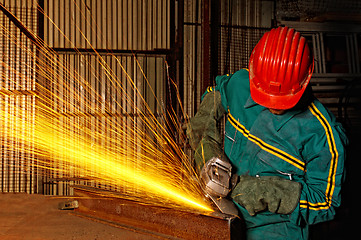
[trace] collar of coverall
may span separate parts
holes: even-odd
[[[273,122],[273,126],[275,126],[275,130],[278,131],[291,119],[296,115],[303,111],[299,110],[301,109],[291,109],[287,110],[281,115],[276,115],[271,113],[267,108],[262,106],[257,103],[249,96],[249,97],[244,106],[245,109],[251,108],[256,106],[260,106],[264,108],[265,111],[267,111],[266,115],[270,117],[268,118]]]

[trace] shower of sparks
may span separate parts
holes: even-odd
[[[102,72],[117,96],[121,96],[120,100],[115,96],[110,96],[113,106],[107,102],[104,96],[86,79],[59,60],[59,56],[40,40],[36,43],[37,49],[23,43],[4,26],[0,25],[0,33],[10,44],[19,48],[33,59],[22,64],[29,72],[20,71],[1,59],[0,63],[5,71],[1,72],[0,81],[9,83],[0,85],[0,135],[3,147],[22,155],[22,159],[28,159],[20,165],[20,171],[25,172],[35,168],[40,169],[43,174],[60,177],[70,176],[81,180],[76,184],[92,185],[97,184],[121,193],[121,197],[141,201],[145,203],[201,212],[210,212],[214,210],[202,193],[197,176],[193,169],[191,162],[170,133],[171,125],[178,125],[174,111],[169,112],[157,101],[158,109],[151,109],[137,87],[137,83],[128,74],[117,57],[112,56],[117,64],[123,71],[123,78],[118,77],[112,69],[90,44],[81,32],[84,39],[94,51]],[[34,86],[25,91],[29,96],[18,97],[18,91],[28,88],[33,79],[28,79],[31,71],[36,72],[37,80]],[[95,69],[91,69],[91,73],[94,77],[99,75]],[[143,74],[144,81],[149,84],[144,72],[140,69]],[[102,84],[99,78],[95,77],[98,85]],[[15,81],[15,77],[24,81]],[[154,91],[148,85],[150,92]],[[32,100],[26,100],[30,95]],[[156,115],[154,111],[161,112]],[[63,74],[59,74],[59,68]]]

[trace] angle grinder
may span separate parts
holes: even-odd
[[[225,214],[232,215],[238,215],[238,210],[234,203],[229,199],[226,198],[232,189],[236,184],[238,180],[238,176],[236,174],[232,174],[232,166],[228,159],[224,156],[222,157],[214,157],[208,160],[205,164],[201,170],[200,175],[201,185],[205,193],[206,197],[210,198],[220,211]]]

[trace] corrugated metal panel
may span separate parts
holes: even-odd
[[[170,49],[170,0],[148,0],[144,1],[122,0],[45,0],[44,10],[47,17],[44,23],[45,27],[45,41],[50,47],[59,48],[84,48],[107,49],[146,50],[161,49]]]
[[[170,49],[170,0],[162,0],[134,1],[128,0],[50,0],[45,2],[44,11],[47,16],[44,22],[44,41],[51,47],[59,49],[64,48],[86,48],[135,51],[142,50]],[[142,102],[126,80],[126,75],[120,67],[114,56],[106,55],[97,56],[90,54],[76,54],[63,52],[59,56],[59,61],[67,65],[66,70],[61,68],[57,69],[60,77],[64,79],[66,85],[73,84],[66,71],[74,71],[79,73],[79,77],[89,81],[98,96],[91,96],[88,92],[84,91],[84,98],[77,103],[79,109],[74,109],[71,104],[75,99],[60,86],[54,83],[53,92],[68,98],[63,102],[68,102],[70,106],[56,105],[54,107],[71,114],[78,111],[93,114],[88,120],[75,118],[74,121],[84,121],[95,131],[102,131],[106,134],[112,134],[111,128],[108,121],[114,121],[120,124],[126,124],[129,129],[141,126],[134,126],[141,123],[134,116],[131,120],[130,115],[134,115],[137,108],[141,108]],[[164,103],[164,94],[166,74],[165,55],[136,55],[137,59],[156,95],[160,103]],[[146,83],[133,55],[115,55],[129,75],[135,82],[140,94],[144,96],[152,111],[156,112],[163,108],[155,99]],[[100,56],[115,77],[121,80],[120,84],[125,88],[126,93],[133,97],[134,105],[128,106],[123,94],[112,86],[104,67],[98,62]],[[69,194],[67,189],[68,182],[54,184],[50,181],[46,185],[45,192],[49,194]],[[60,176],[55,174],[52,178],[71,177],[78,174],[68,172],[69,176]],[[122,139],[121,144],[130,144],[135,139]],[[98,115],[108,113],[110,120]],[[99,144],[107,144],[105,141]],[[59,78],[54,81],[61,81]],[[51,176],[52,173],[45,174]]]
[[[22,192],[33,193],[37,191],[37,169],[33,166],[36,159],[34,154],[26,153],[23,150],[27,147],[24,143],[12,141],[11,138],[6,138],[7,134],[11,135],[13,131],[11,124],[2,124],[0,128],[1,153],[0,174],[1,172],[0,183],[0,192]],[[10,123],[16,121],[13,116],[34,115],[34,110],[33,105],[36,99],[32,96],[1,96],[0,101],[7,104],[1,104],[1,111],[7,113],[5,117]],[[21,133],[29,136],[34,126],[30,121],[22,125]]]
[[[31,120],[35,113],[34,105],[35,101],[35,97],[32,93],[35,89],[35,47],[3,13],[0,13],[0,80],[0,107],[5,119],[8,119],[10,123],[14,121],[14,116],[26,116]],[[26,147],[23,142],[15,142],[6,136],[11,135],[13,130],[11,125],[5,123],[0,125],[1,156],[0,165],[0,192],[26,192],[31,193],[38,192],[37,183],[38,171],[33,163],[36,161],[34,154],[26,153],[22,150]],[[37,14],[36,7],[37,1],[27,0],[28,1],[1,1],[2,4],[24,23],[28,26],[29,30],[35,33],[37,32]],[[23,124],[20,131],[25,135],[29,135],[34,128],[32,121]]]
[[[67,98],[67,99],[54,107],[66,113],[72,114],[78,111],[87,113],[92,116],[87,120],[75,117],[74,121],[85,121],[95,131],[102,131],[106,134],[112,134],[109,121],[114,121],[118,124],[125,124],[124,129],[139,128],[141,123],[135,116],[137,109],[141,109],[143,103],[138,94],[126,81],[127,76],[124,71],[134,80],[138,91],[145,99],[154,113],[164,108],[166,71],[165,61],[166,55],[138,55],[114,55],[76,54],[64,52],[61,48],[86,48],[135,51],[144,50],[170,49],[170,0],[133,1],[127,0],[69,0],[57,1],[45,1],[44,9],[47,16],[44,23],[45,27],[44,35],[45,41],[48,45],[61,51],[59,55],[60,66],[64,64],[67,69],[54,67],[59,75],[54,77],[53,92]],[[98,96],[90,95],[88,91],[84,91],[84,98],[75,103],[71,95],[75,94],[72,89],[69,93],[58,82],[64,80],[66,86],[71,86],[77,82],[72,82],[67,71],[79,73],[79,77],[90,83]],[[64,195],[69,194],[67,189],[68,182],[57,182],[56,184],[48,179],[45,185],[45,192],[49,194],[59,194]],[[110,69],[113,76],[120,80],[121,87],[125,88],[125,94],[113,87],[106,69]],[[79,174],[70,172],[68,176],[61,176],[57,173],[48,172],[47,175],[54,179],[63,177],[68,178]],[[146,77],[157,97],[158,101],[152,95],[152,91],[145,81],[140,68],[144,71]],[[124,94],[132,95],[133,107],[127,104]],[[135,139],[123,139],[121,143],[126,144],[136,141]],[[109,119],[99,116],[105,113],[109,115]],[[119,66],[117,59],[121,63],[124,70]],[[99,62],[104,60],[106,67]],[[73,108],[74,104],[79,108]],[[105,141],[99,144],[107,144]],[[64,106],[65,102],[70,104]],[[80,94],[77,89],[76,94]]]
[[[0,39],[1,77],[1,90],[19,90],[24,90],[26,95],[3,96],[1,100],[8,103],[0,106],[3,111],[7,111],[14,116],[29,114],[34,117],[36,100],[30,92],[35,90],[35,79],[53,92],[54,96],[59,96],[61,100],[54,98],[48,104],[64,116],[59,125],[70,126],[76,132],[76,126],[84,126],[110,137],[114,134],[110,122],[116,122],[127,125],[126,129],[142,127],[141,122],[136,116],[139,110],[144,109],[144,105],[139,93],[144,97],[152,112],[159,113],[165,109],[165,84],[167,77],[166,54],[126,54],[77,54],[73,52],[43,53],[54,58],[52,62],[47,58],[45,63],[38,65],[41,71],[35,72],[36,49],[5,16],[1,15],[2,36],[7,36]],[[133,1],[99,0],[74,0],[45,1],[45,15],[49,15],[44,22],[45,31],[44,35],[46,43],[55,48],[87,48],[91,46],[98,49],[126,50],[133,51],[139,50],[170,49],[170,0]],[[8,130],[10,126],[1,126],[0,138],[2,142],[0,169],[0,191],[11,192],[40,192],[43,185],[45,194],[67,195],[72,194],[68,186],[75,182],[69,178],[82,176],[81,172],[68,171],[63,172],[47,169],[39,170],[33,166],[38,156],[26,155],[20,143],[13,143],[4,134],[4,128]],[[32,32],[37,33],[36,1],[17,1],[3,1]],[[110,71],[125,89],[125,93],[115,87],[106,71]],[[53,167],[66,169],[61,160],[44,159]],[[92,95],[85,90],[78,80],[89,82],[94,91]],[[134,144],[138,139],[120,139],[119,144]],[[131,77],[135,82],[137,90],[127,83],[126,77]],[[24,125],[24,134],[37,127],[27,121],[32,126]],[[135,103],[129,106],[124,97],[126,92]],[[110,144],[104,140],[94,140],[105,146]],[[97,182],[91,181],[86,184],[98,186]],[[8,39],[13,34],[15,43]],[[87,118],[76,115],[83,112]],[[28,48],[26,52],[19,43]],[[158,101],[152,94],[153,89]],[[78,179],[76,183],[85,183]],[[58,155],[53,159],[59,159]]]
[[[105,147],[115,147],[103,139],[114,139],[115,126],[120,126],[129,131],[126,135],[132,135],[131,128],[142,128],[147,131],[137,116],[141,111],[146,112],[141,95],[145,99],[153,113],[160,116],[164,109],[166,69],[165,55],[150,56],[143,54],[132,55],[130,54],[112,55],[78,54],[63,53],[58,56],[51,67],[55,77],[50,79],[51,92],[60,98],[53,103],[53,108],[66,117],[62,125],[71,127],[76,135],[79,131],[76,126],[83,126],[95,132],[101,132],[103,136],[101,140],[93,139],[95,143]],[[44,174],[45,178],[44,194],[67,195],[72,193],[68,186],[75,181],[64,181],[60,179],[72,179],[81,177],[85,173],[67,171],[63,173],[56,171],[47,170]],[[140,139],[119,139],[119,144],[136,144]],[[68,168],[55,160],[52,164],[57,168]],[[100,187],[107,187],[91,180],[88,185]],[[129,81],[130,77],[135,82],[136,90]],[[88,84],[89,89],[84,89],[85,83]],[[152,93],[151,88],[155,91],[156,98]],[[125,95],[126,93],[131,100],[130,102]],[[79,180],[75,183],[85,184]],[[112,76],[108,74],[106,70],[110,71]],[[123,70],[120,64],[125,68]]]

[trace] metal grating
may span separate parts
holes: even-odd
[[[276,12],[278,20],[285,20],[305,18],[311,18],[317,16],[321,16],[327,14],[348,15],[356,15],[360,13],[361,9],[361,2],[358,0],[345,0],[341,1],[335,0],[277,0],[276,2],[277,8]]]
[[[221,44],[219,53],[220,59],[219,72],[223,73],[221,74],[233,73],[237,71],[242,68],[248,68],[249,58],[253,49],[263,35],[269,29],[260,28],[234,27],[221,27]]]
[[[249,57],[254,47],[265,32],[269,30],[271,27],[273,16],[273,3],[270,1],[261,1],[243,0],[241,1],[230,0],[226,1],[221,1],[221,20],[219,50],[218,54],[220,58],[220,62],[218,70],[220,74],[234,73],[236,71],[242,68],[248,68]]]

